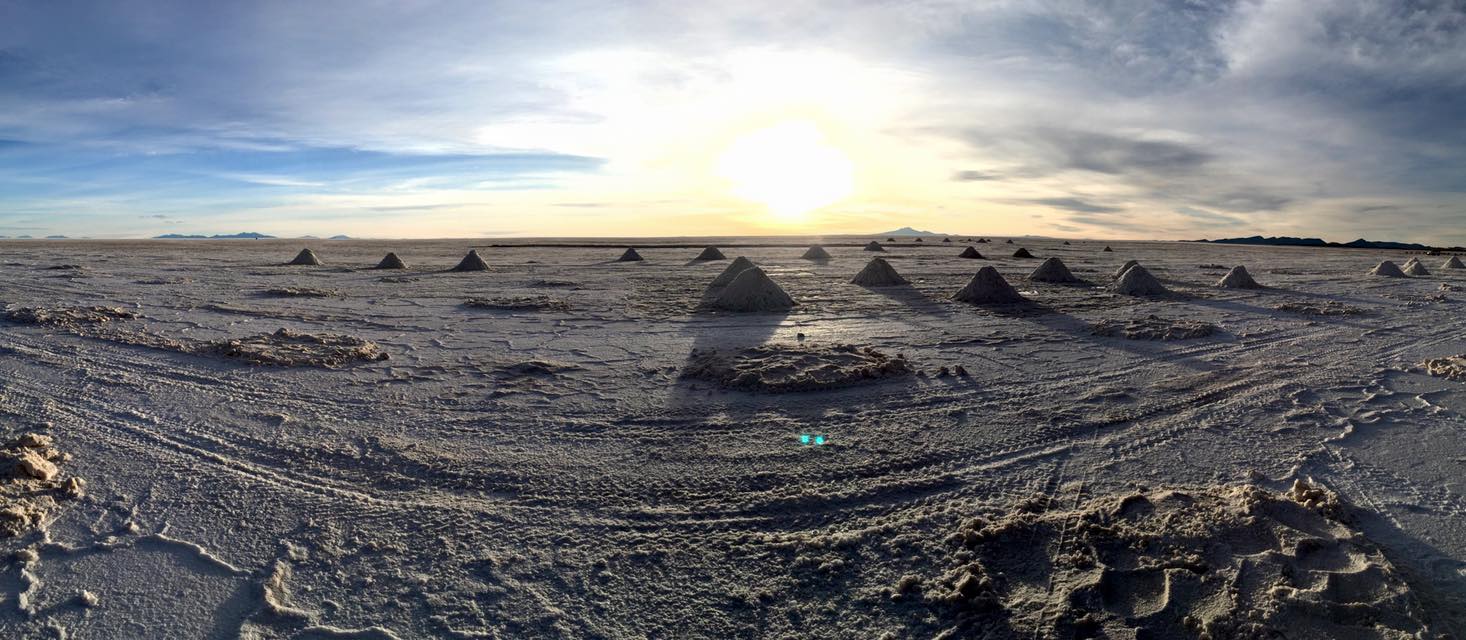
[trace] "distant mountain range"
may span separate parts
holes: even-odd
[[[210,236],[206,235],[170,234],[155,236],[155,239],[271,239],[275,236],[253,232],[243,232],[234,234],[218,234]]]
[[[902,227],[902,228],[882,233],[871,235],[894,236],[902,236],[907,237],[920,236],[929,237],[946,235],[929,231],[917,230],[910,227]]]
[[[1426,250],[1432,249],[1458,251],[1466,250],[1460,247],[1436,247],[1415,243],[1407,243],[1387,241],[1374,241],[1359,239],[1346,243],[1330,242],[1315,238],[1281,237],[1264,237],[1256,236],[1210,240],[1202,239],[1193,242],[1249,245],[1292,246],[1373,249]]]

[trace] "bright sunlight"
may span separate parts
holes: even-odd
[[[844,152],[828,143],[822,131],[811,122],[793,121],[778,124],[746,135],[735,141],[721,156],[718,165],[718,173],[731,184],[732,193],[741,198],[764,205],[775,216],[784,221],[797,221],[810,211],[832,204],[850,195],[853,189],[853,165]]]

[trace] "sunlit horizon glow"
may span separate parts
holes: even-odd
[[[1466,107],[1465,10],[1447,5],[1409,10],[1392,3],[1288,0],[1091,6],[1022,1],[966,6],[942,2],[689,4],[515,3],[243,3],[220,10],[182,1],[157,0],[139,5],[7,4],[0,40],[0,235],[142,237],[172,232],[383,237],[745,235],[775,233],[874,233],[905,226],[959,234],[1171,239],[1262,234],[1466,244],[1466,136],[1458,122]]]

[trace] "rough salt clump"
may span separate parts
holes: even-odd
[[[1156,340],[1167,341],[1199,338],[1213,335],[1218,329],[1215,325],[1194,321],[1171,319],[1151,315],[1144,318],[1132,319],[1123,321],[1115,320],[1103,320],[1092,326],[1092,334],[1109,337],[1121,337],[1134,340]]]
[[[683,372],[685,378],[711,381],[723,387],[748,391],[779,392],[811,391],[844,387],[882,379],[909,376],[913,370],[905,358],[899,355],[893,357],[872,348],[852,345],[810,346],[770,344],[741,350],[706,349],[693,351]]]
[[[34,307],[24,307],[6,310],[3,317],[9,321],[24,324],[47,325],[69,328],[77,328],[84,325],[98,325],[117,321],[134,319],[138,317],[136,313],[118,308],[98,306],[90,307],[60,307],[56,308]]]
[[[263,295],[274,297],[336,297],[341,295],[339,291],[326,289],[321,289],[302,287],[283,287],[263,290]]]
[[[52,438],[42,434],[28,433],[0,446],[0,538],[15,536],[43,525],[50,514],[64,502],[82,497],[87,483],[80,477],[64,477],[60,465],[70,460],[70,456],[57,449]]]
[[[1281,311],[1308,316],[1326,317],[1331,316],[1345,316],[1362,315],[1368,313],[1365,309],[1348,305],[1335,301],[1330,300],[1321,302],[1303,301],[1292,301],[1284,302],[1274,305],[1273,308]]]
[[[1451,380],[1466,380],[1466,354],[1426,360],[1421,365],[1429,375],[1447,378]]]
[[[297,332],[282,328],[273,333],[210,343],[197,350],[202,352],[261,365],[289,367],[311,367],[338,368],[349,364],[384,360],[390,357],[377,344],[352,336],[328,334],[312,334]]]

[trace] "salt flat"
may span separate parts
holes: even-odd
[[[0,241],[0,300],[9,311],[108,308],[112,315],[0,320],[0,436],[49,435],[57,483],[82,477],[85,492],[38,505],[37,520],[0,541],[0,636],[28,638],[811,637],[1135,637],[1134,633],[1242,635],[1285,629],[1289,637],[1452,637],[1466,626],[1466,381],[1427,374],[1423,361],[1466,353],[1466,270],[1439,269],[1445,257],[1420,257],[1432,275],[1394,279],[1368,275],[1381,259],[1405,264],[1403,252],[1018,238],[974,245],[987,259],[958,259],[967,242],[884,242],[884,253],[862,251],[868,238],[726,238],[602,243],[559,241]],[[694,261],[704,244],[753,260],[799,304],[786,314],[699,311],[707,285],[731,260]],[[742,362],[774,377],[831,363],[832,376],[799,383],[688,375],[690,356],[763,346]],[[1035,304],[1021,309],[977,307],[948,299],[989,264]],[[1117,267],[1134,258],[1176,294],[1154,299],[1108,291]],[[885,258],[909,285],[867,288],[849,283],[873,255]],[[1060,257],[1082,284],[1031,283],[1023,278],[1047,257]],[[1211,285],[1239,264],[1268,289],[1218,289]],[[870,348],[884,358],[867,380],[837,376]],[[489,272],[445,273],[472,247],[490,264]],[[351,340],[327,363],[307,336]],[[309,245],[322,266],[282,266]],[[371,270],[390,250],[408,270]],[[827,262],[799,257],[818,241],[833,255]],[[259,364],[260,358],[294,358],[299,367]],[[616,262],[628,245],[645,260]],[[1021,246],[1037,258],[1009,258]]]

